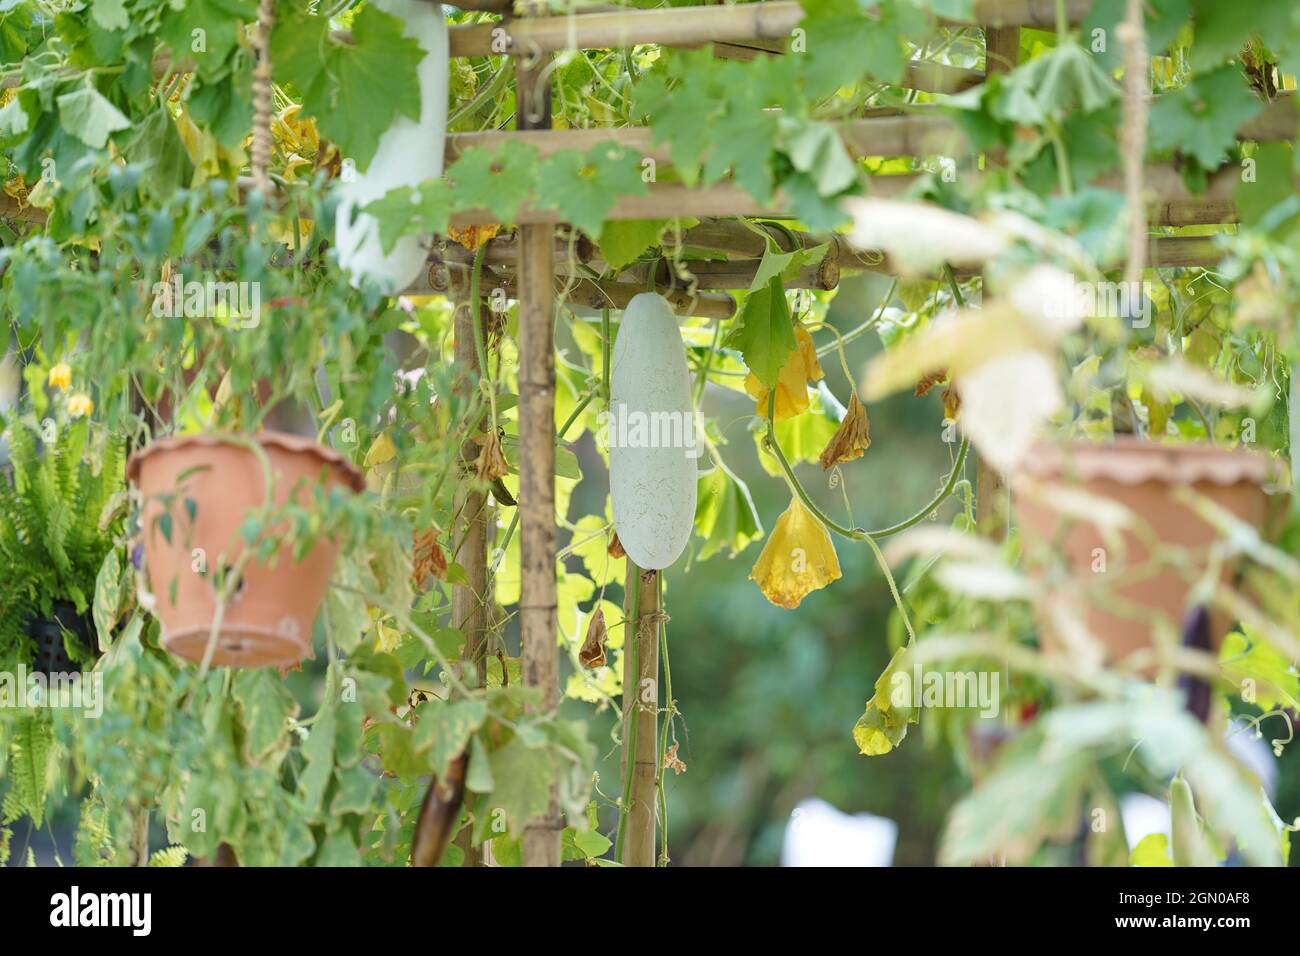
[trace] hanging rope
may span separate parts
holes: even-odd
[[[270,53],[271,34],[274,21],[273,0],[260,0],[254,36],[255,63],[252,86],[253,108],[253,124],[251,150],[251,172],[256,187],[265,199],[272,193],[269,171],[272,142],[271,122],[273,105],[272,75]]]

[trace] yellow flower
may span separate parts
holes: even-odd
[[[788,509],[778,520],[749,576],[757,582],[765,597],[773,604],[790,609],[796,608],[805,596],[841,577],[841,571],[829,531],[795,496]]]
[[[798,346],[790,355],[780,373],[776,390],[775,419],[781,421],[797,416],[808,409],[809,403],[807,385],[821,380],[824,376],[811,335],[802,327],[796,327],[795,334]],[[765,418],[768,411],[769,390],[751,371],[745,379],[745,391],[756,399],[756,413]]]
[[[69,389],[71,382],[71,368],[65,363],[60,363],[55,365],[50,369],[48,377],[48,385],[65,392]]]
[[[94,405],[91,398],[83,393],[78,393],[71,396],[68,400],[68,411],[75,419],[84,416],[88,416],[93,413]]]

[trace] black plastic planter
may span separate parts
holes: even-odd
[[[75,635],[85,649],[91,647],[93,627],[89,615],[78,615],[75,606],[66,601],[56,601],[53,606],[54,616],[50,618],[39,617],[32,620],[26,629],[36,644],[36,653],[32,671],[45,674],[80,672],[82,667],[69,657],[65,648],[63,632],[68,631]]]

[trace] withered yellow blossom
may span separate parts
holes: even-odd
[[[811,336],[803,327],[797,327],[794,332],[798,346],[790,355],[780,372],[776,389],[775,420],[782,421],[796,416],[809,409],[808,385],[816,382],[825,377]],[[756,399],[756,413],[766,418],[768,410],[769,390],[751,371],[745,379],[745,391]]]
[[[71,368],[65,363],[58,363],[49,370],[48,379],[48,385],[64,392],[69,390],[71,383]]]
[[[82,393],[77,393],[69,398],[67,407],[70,415],[75,418],[87,416],[93,413],[94,408],[94,404],[92,400],[89,396]]]
[[[840,565],[828,530],[804,505],[797,496],[792,498],[791,504],[778,520],[750,574],[768,600],[773,604],[790,609],[796,608],[807,595],[841,577]]]
[[[865,409],[855,392],[852,396],[844,418],[821,454],[820,462],[824,470],[828,470],[836,464],[860,458],[870,445],[869,420]]]

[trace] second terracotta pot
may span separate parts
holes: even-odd
[[[163,628],[163,645],[186,660],[202,661],[208,646],[217,609],[214,570],[234,567],[245,547],[240,530],[250,510],[264,504],[266,492],[263,470],[255,451],[222,435],[204,434],[164,439],[148,446],[129,459],[126,473],[145,498],[141,521],[149,584]],[[224,607],[212,663],[230,667],[293,666],[310,654],[314,618],[325,596],[337,554],[337,546],[323,534],[300,561],[295,561],[288,543],[281,542],[271,562],[247,561],[232,600]],[[252,437],[265,452],[275,479],[275,503],[308,505],[319,486],[363,489],[361,471],[336,452],[305,438],[268,431]]]
[[[1082,625],[1101,642],[1111,663],[1153,645],[1157,619],[1169,622],[1175,634],[1181,634],[1193,606],[1194,581],[1208,570],[1211,548],[1223,535],[1182,498],[1177,489],[1186,488],[1257,528],[1263,527],[1269,507],[1265,486],[1274,474],[1274,462],[1265,454],[1203,445],[1172,445],[1126,437],[1103,443],[1083,442],[1038,446],[1027,457],[1028,462],[1012,482],[1016,515],[1029,569],[1046,589],[1038,608],[1044,646],[1060,648],[1063,640],[1049,613],[1054,602],[1066,601],[1082,611]],[[1119,532],[1119,548],[1105,538],[1099,522],[1065,507],[1051,486],[1086,492],[1101,506],[1110,501],[1130,510],[1134,525]],[[1180,549],[1188,564],[1180,569],[1153,561],[1144,534],[1151,540]],[[1218,613],[1210,616],[1210,646],[1215,651],[1231,622]],[[1065,578],[1050,574],[1043,559],[1052,554],[1068,570]],[[1236,565],[1229,560],[1222,569],[1222,580],[1230,580]]]

